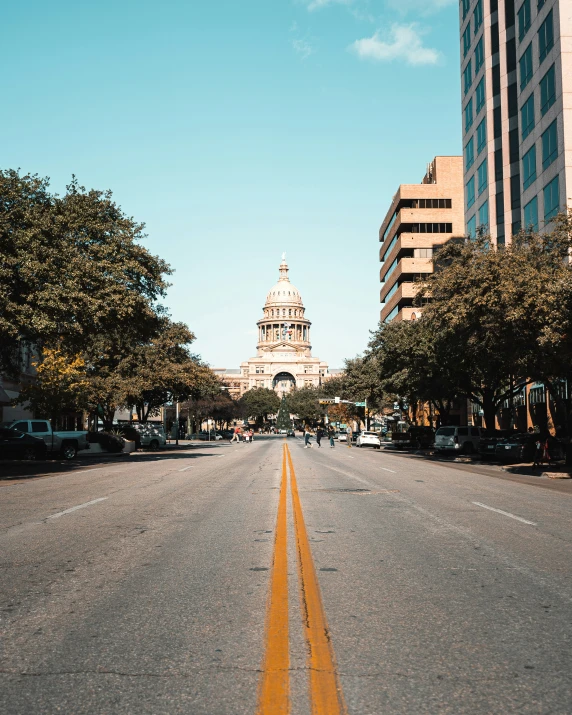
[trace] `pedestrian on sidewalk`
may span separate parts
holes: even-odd
[[[252,443],[253,441],[254,433],[252,427],[249,431],[249,443]]]
[[[319,449],[320,447],[321,449],[321,440],[323,435],[323,431],[319,425],[316,432],[316,443]]]
[[[348,448],[351,448],[352,436],[352,429],[351,425],[348,424],[347,431],[347,444]]]
[[[543,458],[543,446],[539,436],[535,443],[535,450],[534,457],[533,468],[540,467],[542,466]]]
[[[549,450],[549,443],[548,436],[544,441],[542,446],[543,452],[543,461],[545,461],[550,465],[552,461],[552,459]]]
[[[335,431],[331,425],[328,429],[328,436],[330,444],[330,448],[334,448],[335,446],[334,441],[335,435]]]
[[[304,439],[305,443],[304,448],[311,448],[310,440],[312,433],[310,429],[309,425],[306,425],[304,429]]]

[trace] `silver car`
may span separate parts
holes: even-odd
[[[477,453],[479,444],[483,430],[479,427],[465,426],[445,426],[440,428],[436,431],[435,438],[435,450],[442,453],[449,452],[467,454]]]

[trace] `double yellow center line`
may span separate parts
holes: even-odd
[[[302,510],[293,463],[288,446],[283,444],[282,473],[276,530],[272,573],[266,620],[265,651],[259,688],[257,715],[279,715],[290,714],[288,593],[287,552],[288,531],[287,526],[287,484],[289,467],[291,494],[298,567],[300,598],[304,633],[308,649],[309,693],[313,715],[342,715],[347,713],[331,640]]]

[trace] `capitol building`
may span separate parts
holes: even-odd
[[[330,376],[327,364],[311,354],[310,322],[305,315],[305,310],[299,290],[290,282],[288,266],[283,253],[278,282],[268,292],[261,319],[257,321],[258,332],[257,355],[240,364],[240,369],[213,369],[229,387],[229,392],[235,396],[239,396],[250,389],[258,387],[273,389],[280,394],[289,392],[294,388],[312,386],[317,387]]]

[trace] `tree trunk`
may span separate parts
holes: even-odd
[[[482,395],[485,428],[489,430],[494,431],[496,427],[495,421],[496,419],[496,404],[493,391],[489,389],[484,389]]]

